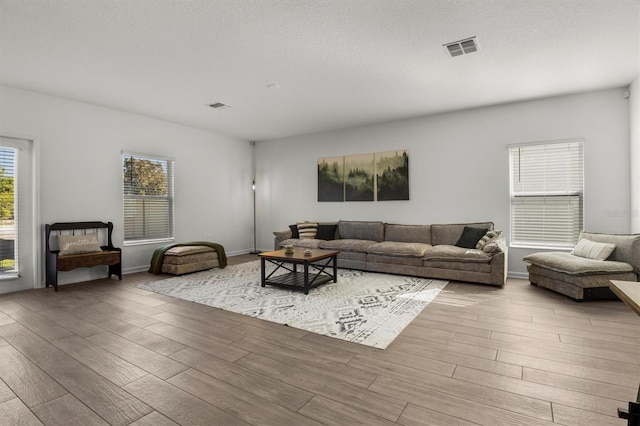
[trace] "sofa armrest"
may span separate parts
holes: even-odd
[[[507,276],[508,270],[508,254],[506,251],[502,252],[503,251],[494,253],[492,257],[490,262],[491,268],[491,276],[490,280],[493,285],[502,286],[505,284]]]
[[[285,230],[279,231],[274,231],[273,233],[275,237],[276,240],[281,242],[282,241],[292,238],[292,231],[289,229]]]

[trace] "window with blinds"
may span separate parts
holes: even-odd
[[[17,239],[18,231],[17,201],[18,197],[17,184],[17,165],[18,149],[11,147],[4,146],[0,148],[0,278],[5,277],[9,277],[17,275],[19,270],[18,263],[17,249],[18,243]]]
[[[583,141],[564,141],[510,146],[511,239],[511,246],[528,247],[569,248],[574,247],[583,228]]]
[[[174,236],[174,178],[173,174],[174,160],[150,155],[122,152],[123,180],[124,216],[124,244],[137,244],[173,240]]]

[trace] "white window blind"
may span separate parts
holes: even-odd
[[[124,218],[124,236],[125,244],[131,244],[171,240],[174,238],[174,178],[173,174],[174,160],[150,155],[122,152],[123,178]]]
[[[15,276],[19,273],[18,256],[18,220],[17,209],[18,203],[17,168],[17,164],[19,149],[11,147],[3,146],[0,149],[0,277],[6,277]]]
[[[567,141],[510,146],[511,230],[511,246],[566,248],[575,246],[583,226],[583,141]]]

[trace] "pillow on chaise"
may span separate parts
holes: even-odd
[[[289,225],[290,231],[291,229],[291,234],[292,234],[290,238],[300,239],[297,225],[293,224],[294,225]]]
[[[469,227],[465,226],[462,234],[458,240],[455,245],[456,246],[464,248],[475,249],[478,242],[487,232],[489,230],[485,228],[477,228]]]
[[[616,248],[615,244],[607,243],[600,243],[582,238],[577,244],[571,253],[573,255],[586,258],[603,261],[607,259]]]

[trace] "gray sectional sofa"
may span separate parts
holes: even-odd
[[[495,225],[491,222],[456,224],[411,225],[385,223],[377,221],[341,221],[331,224],[320,224],[320,226],[335,226],[335,232],[323,235],[319,230],[317,238],[293,238],[292,229],[274,232],[275,237],[274,244],[275,250],[290,245],[300,248],[315,248],[339,250],[337,267],[379,272],[479,283],[501,286],[505,283],[507,267],[507,247],[501,239],[488,243],[482,250],[455,246],[466,228],[493,230]]]
[[[610,255],[604,260],[586,257],[567,252],[546,252],[534,253],[524,257],[524,261],[528,263],[529,280],[531,284],[549,289],[570,297],[577,301],[588,299],[601,299],[606,298],[617,299],[616,295],[609,289],[610,280],[633,281],[638,281],[640,272],[640,234],[613,234],[582,232],[578,241],[585,239],[593,242],[610,244],[615,246]]]

